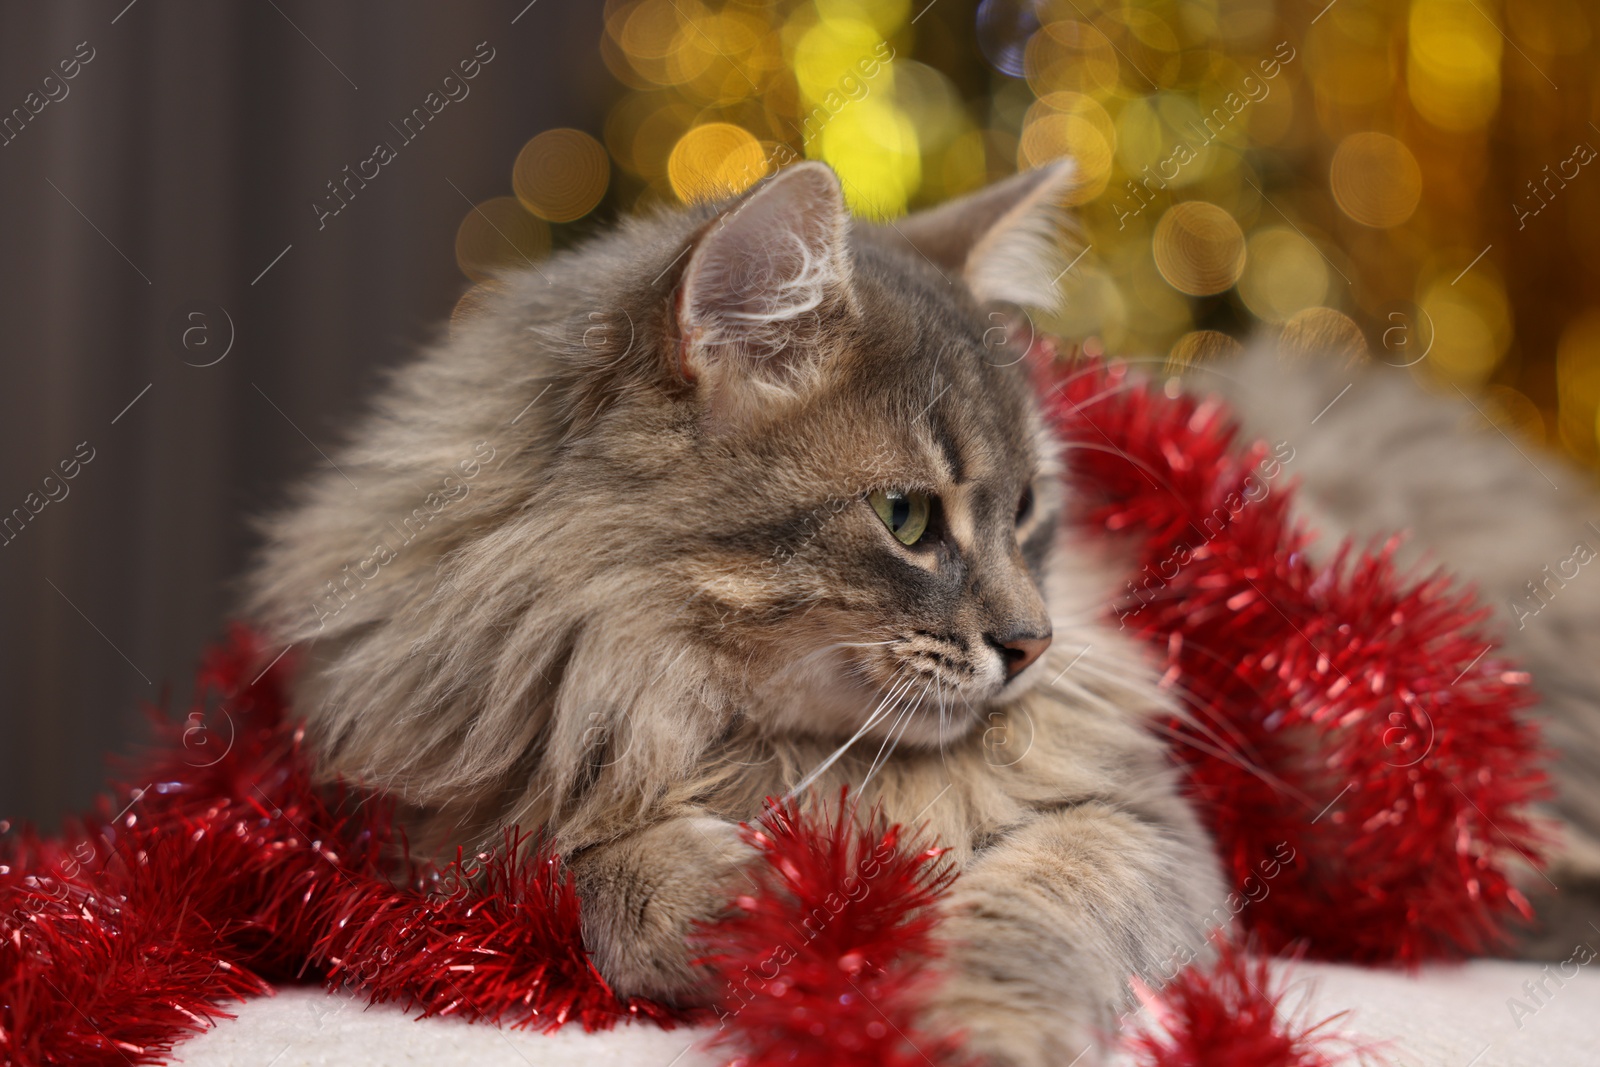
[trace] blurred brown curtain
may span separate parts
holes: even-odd
[[[553,126],[597,128],[615,89],[597,54],[602,5],[588,0],[327,3],[316,0],[55,0],[0,7],[0,206],[0,512],[11,519],[0,542],[0,819],[33,819],[49,829],[100,790],[108,752],[125,751],[141,729],[139,706],[167,692],[181,706],[197,656],[231,611],[232,586],[251,548],[248,518],[277,500],[295,474],[322,463],[383,367],[395,363],[447,315],[463,284],[452,259],[453,233],[472,201],[509,193],[511,161],[528,137]],[[451,101],[407,144],[393,129],[483,43],[494,51],[462,99]],[[399,146],[397,156],[321,226],[312,205],[384,140]],[[59,465],[93,451],[69,482]],[[60,64],[92,53],[68,81]]]

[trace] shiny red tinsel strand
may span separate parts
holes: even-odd
[[[571,878],[554,854],[518,831],[509,830],[500,849],[451,863],[439,872],[426,871],[418,888],[398,888],[380,881],[348,885],[336,909],[343,920],[326,928],[310,956],[314,964],[326,964],[328,983],[342,982],[363,993],[374,1003],[396,1001],[425,1015],[456,1015],[472,1020],[550,1031],[576,1020],[587,1030],[606,1029],[627,1018],[647,1019],[667,1028],[692,1017],[640,998],[619,1002],[591,962],[583,946],[578,900]]]
[[[314,787],[300,732],[285,719],[287,663],[262,668],[267,658],[251,633],[236,627],[229,643],[211,652],[199,673],[196,709],[183,726],[163,725],[161,745],[130,769],[138,786],[118,791],[118,806],[48,845],[19,835],[0,857],[0,1062],[23,1064],[164,1063],[176,1039],[210,1026],[228,1000],[271,992],[271,983],[315,979],[359,989],[375,1000],[397,999],[432,1012],[549,1028],[570,1020],[598,1029],[637,1015],[670,1025],[672,1014],[644,1000],[621,1005],[582,954],[576,895],[547,852],[514,848],[477,857],[468,880],[454,864],[439,872],[409,864],[393,830],[393,809],[381,799]]]
[[[1322,1067],[1341,1061],[1379,1062],[1376,1046],[1351,1040],[1335,1031],[1343,1013],[1312,1022],[1299,1010],[1286,1019],[1281,1004],[1284,993],[1265,956],[1251,955],[1236,943],[1219,937],[1216,963],[1210,968],[1188,968],[1156,996],[1142,990],[1148,1019],[1131,1033],[1124,1046],[1134,1057],[1134,1067]]]
[[[1311,537],[1288,520],[1293,451],[1274,455],[1265,444],[1236,447],[1234,425],[1220,403],[1165,393],[1123,365],[1090,362],[1056,372],[1047,392],[1047,406],[1068,446],[1069,480],[1080,490],[1082,528],[1120,536],[1136,549],[1138,569],[1116,614],[1155,648],[1167,667],[1163,682],[1182,695],[1192,720],[1167,723],[1236,887],[1244,887],[1287,844],[1297,859],[1275,870],[1270,893],[1241,911],[1246,926],[1268,951],[1301,943],[1310,956],[1358,962],[1415,962],[1482,952],[1502,942],[1510,925],[1531,913],[1507,874],[1511,864],[1539,861],[1542,839],[1528,812],[1545,787],[1536,735],[1521,713],[1532,701],[1527,676],[1499,657],[1482,627],[1489,614],[1441,574],[1414,577],[1396,573],[1393,542],[1365,552],[1345,543],[1320,565],[1305,551]]]
[[[715,971],[719,994],[717,1043],[742,1046],[741,1067],[916,1067],[959,1063],[957,1046],[949,1039],[918,1035],[916,1017],[922,993],[932,981],[934,906],[955,875],[939,848],[902,844],[900,826],[881,826],[870,814],[861,819],[845,794],[832,813],[803,814],[795,801],[774,803],[745,836],[766,861],[752,866],[752,891],[736,898],[734,913],[705,930],[705,962]]]

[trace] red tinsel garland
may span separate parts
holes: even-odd
[[[1235,882],[1250,901],[1243,918],[1269,949],[1298,940],[1327,958],[1417,960],[1482,948],[1525,906],[1504,875],[1510,850],[1538,856],[1525,807],[1540,787],[1532,735],[1515,715],[1530,699],[1522,678],[1476,633],[1484,614],[1437,576],[1405,583],[1388,556],[1343,549],[1321,567],[1305,556],[1306,535],[1288,529],[1285,487],[1240,505],[1264,448],[1237,449],[1225,413],[1214,404],[1166,397],[1123,368],[1095,363],[1047,378],[1048,405],[1073,448],[1067,457],[1084,527],[1131,539],[1154,575],[1117,614],[1159,649],[1191,718],[1168,723]],[[583,953],[574,888],[554,857],[513,830],[500,850],[435,869],[408,861],[383,798],[313,787],[299,732],[284,717],[288,660],[272,661],[251,635],[240,629],[205,661],[188,726],[171,726],[113,801],[55,842],[15,834],[0,840],[0,1059],[9,1064],[160,1063],[182,1036],[208,1027],[229,1000],[270,992],[271,983],[313,979],[442,1014],[548,1029],[573,1021],[594,1030],[634,1017],[664,1025],[711,1019],[613,995]],[[899,829],[860,818],[843,800],[831,816],[779,805],[748,831],[763,860],[752,871],[760,890],[737,900],[731,917],[704,931],[703,954],[724,985],[719,1040],[741,1046],[747,1065],[957,1063],[960,1050],[913,1033],[917,1005],[935,970],[929,953],[937,900],[952,876],[931,846],[904,847]],[[1327,1060],[1317,1029],[1276,1019],[1263,965],[1225,949],[1215,973],[1187,972],[1162,995],[1164,1036],[1135,1039],[1148,1063],[1302,1067]],[[1272,861],[1271,893],[1250,892]]]
[[[736,913],[704,931],[708,951],[705,959],[721,982],[718,1043],[744,1043],[749,1053],[736,1061],[743,1067],[918,1067],[928,1063],[955,1065],[960,1049],[946,1039],[912,1041],[921,992],[937,977],[925,967],[933,958],[934,905],[955,876],[938,847],[902,847],[899,826],[882,826],[871,816],[859,821],[847,797],[842,795],[831,820],[826,811],[806,816],[793,801],[774,805],[745,835],[767,861],[754,867],[755,892],[737,898]]]
[[[266,658],[253,635],[236,627],[228,644],[212,651],[200,673],[190,726],[161,725],[162,743],[139,765],[135,780],[147,784],[118,792],[119,812],[45,847],[25,838],[0,857],[0,1052],[8,1063],[161,1063],[182,1034],[207,1028],[223,1001],[270,992],[271,983],[316,978],[361,989],[375,1001],[396,999],[442,1014],[550,1029],[573,1018],[592,1030],[635,1016],[671,1025],[676,1015],[643,999],[620,1004],[583,953],[575,891],[547,853],[528,854],[509,836],[507,850],[484,856],[470,872],[455,863],[439,871],[406,862],[384,799],[313,788],[299,730],[285,719],[285,663],[261,669]]]
[[[1292,463],[1292,452],[1271,456],[1265,444],[1235,447],[1235,427],[1221,404],[1184,395],[1169,397],[1123,365],[1089,363],[1049,384],[1046,403],[1068,446],[1069,480],[1087,501],[1082,524],[1130,539],[1139,556],[1128,599],[1115,614],[1158,650],[1168,666],[1162,682],[1181,694],[1191,717],[1166,724],[1188,769],[1189,789],[1206,814],[1237,889],[1262,898],[1242,909],[1246,925],[1268,951],[1301,942],[1314,957],[1360,962],[1415,962],[1481,952],[1501,941],[1508,922],[1531,909],[1507,877],[1507,863],[1537,862],[1541,844],[1527,807],[1545,787],[1533,726],[1518,714],[1533,702],[1526,675],[1499,658],[1481,628],[1489,613],[1441,573],[1413,579],[1395,573],[1392,541],[1372,553],[1344,544],[1322,565],[1307,555],[1310,534],[1289,524],[1290,489],[1273,483]],[[1251,890],[1286,843],[1299,860],[1277,868],[1270,890]]]
[[[1134,1028],[1124,1045],[1134,1054],[1136,1067],[1324,1067],[1348,1053],[1364,1061],[1377,1059],[1375,1046],[1347,1039],[1333,1030],[1345,1012],[1312,1023],[1301,1011],[1283,1018],[1280,988],[1265,957],[1248,953],[1234,941],[1216,938],[1218,960],[1210,969],[1188,968],[1157,994],[1143,988],[1137,989],[1151,1019]]]

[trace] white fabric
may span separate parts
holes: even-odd
[[[1417,976],[1334,965],[1299,964],[1278,973],[1289,989],[1288,1008],[1304,1010],[1313,1021],[1348,1009],[1337,1030],[1366,1039],[1388,1042],[1379,1050],[1394,1067],[1567,1067],[1600,1064],[1600,969],[1593,963],[1562,980],[1558,967],[1478,960],[1460,967],[1427,969]],[[238,1006],[238,1015],[180,1046],[176,1061],[191,1067],[401,1067],[405,1065],[496,1067],[716,1067],[731,1057],[704,1052],[696,1044],[710,1032],[635,1026],[588,1036],[573,1027],[548,1036],[444,1019],[415,1021],[395,1007],[363,1008],[360,1001],[311,989],[292,989]],[[1512,997],[1530,1011],[1513,1014]],[[1522,987],[1525,981],[1535,984],[1533,996]]]
[[[219,1021],[218,1026],[179,1045],[173,1062],[195,1067],[413,1067],[669,1067],[719,1067],[729,1058],[706,1055],[695,1046],[707,1032],[682,1029],[667,1031],[648,1025],[629,1026],[603,1034],[585,1034],[574,1025],[549,1034],[470,1024],[454,1018],[413,1019],[394,1006],[366,1007],[360,999],[324,993],[316,989],[292,988],[236,1006],[236,1019]]]

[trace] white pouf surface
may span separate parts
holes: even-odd
[[[1429,968],[1416,975],[1323,964],[1298,964],[1287,970],[1290,1009],[1302,1002],[1315,1020],[1348,1009],[1339,1029],[1365,1039],[1384,1041],[1381,1053],[1394,1067],[1575,1067],[1600,1064],[1600,973],[1593,963],[1562,983],[1553,964],[1538,1003],[1523,989],[1523,982],[1540,983],[1540,966],[1479,960],[1463,966]],[[360,1000],[301,987],[238,1005],[237,1016],[179,1046],[177,1061],[190,1067],[401,1067],[405,1065],[449,1067],[715,1067],[730,1058],[729,1053],[711,1054],[698,1047],[710,1032],[633,1026],[602,1034],[584,1034],[574,1026],[549,1036],[445,1019],[416,1020],[394,1007],[365,1008]],[[1512,1012],[1513,997],[1533,1013]]]

